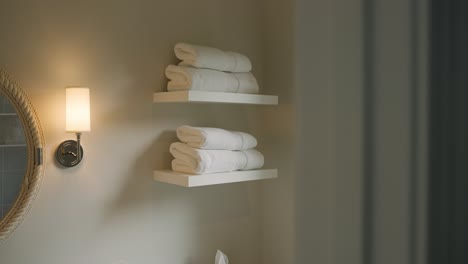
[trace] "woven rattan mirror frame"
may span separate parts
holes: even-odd
[[[41,181],[44,169],[44,165],[42,152],[44,144],[44,138],[38,117],[29,99],[16,82],[11,79],[4,71],[0,69],[0,93],[7,97],[14,106],[21,121],[25,135],[27,146],[28,159],[26,173],[18,195],[14,203],[9,211],[0,221],[0,240],[8,238],[12,233],[21,223],[27,214],[33,203],[39,191]]]

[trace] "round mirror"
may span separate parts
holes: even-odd
[[[43,170],[42,150],[44,139],[37,116],[28,98],[16,83],[10,79],[8,75],[0,70],[0,239],[5,239],[16,229],[23,219],[30,208],[37,194]]]

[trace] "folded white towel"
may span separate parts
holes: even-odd
[[[239,170],[248,170],[261,168],[264,163],[264,158],[261,153],[254,149],[242,151],[214,150],[202,150],[194,148],[181,142],[171,143],[170,152],[175,158],[172,162],[172,171],[196,174],[223,172]]]
[[[258,93],[259,88],[255,77],[250,73],[227,73],[219,71],[172,65],[169,65],[165,71],[166,76],[169,80],[167,87],[168,91],[193,90],[219,92],[242,93]]]
[[[195,45],[184,43],[179,43],[175,45],[174,49],[176,57],[183,61],[178,65],[185,66],[192,66],[198,68],[204,68],[230,72],[250,72],[252,68],[249,58],[244,55],[234,52],[226,52],[215,48]]]
[[[247,133],[234,131],[230,131],[218,128],[182,126],[181,126],[176,129],[178,139],[193,147],[201,149],[222,150],[245,150],[255,148],[257,145],[257,141],[255,137]]]

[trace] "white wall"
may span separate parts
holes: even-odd
[[[162,72],[166,65],[176,61],[171,48],[178,41],[187,41],[240,51],[252,58],[255,74],[262,82],[261,6],[258,1],[245,0],[235,1],[204,0],[146,1],[47,1],[11,1],[2,3],[0,10],[0,65],[16,79],[30,97],[40,117],[47,141],[45,153],[46,167],[42,188],[35,204],[23,223],[8,240],[0,242],[0,263],[58,263],[112,263],[121,260],[131,263],[212,263],[216,248],[224,249],[233,263],[256,264],[260,263],[260,199],[257,183],[245,183],[188,189],[152,182],[152,169],[169,168],[170,155],[166,149],[175,138],[173,131],[180,124],[216,126],[255,132],[255,107],[216,105],[152,105],[152,92],[163,90],[166,81]],[[92,113],[92,131],[83,135],[85,158],[80,166],[70,169],[58,168],[53,159],[53,153],[60,142],[74,136],[64,132],[64,86],[81,85],[91,87]],[[264,93],[272,93],[266,87]]]
[[[374,80],[372,84],[374,92],[374,114],[372,122],[374,135],[373,142],[374,163],[372,173],[373,202],[372,215],[373,219],[372,240],[372,263],[409,263],[410,245],[409,235],[410,231],[410,205],[409,201],[411,172],[411,135],[410,116],[411,106],[411,53],[409,36],[410,32],[410,2],[402,0],[389,2],[385,1],[375,1],[374,30],[373,34],[375,46],[373,51]]]
[[[363,171],[363,70],[363,1],[321,0],[313,1],[299,0],[296,5],[295,28],[295,77],[297,93],[299,122],[298,129],[298,173],[296,179],[296,223],[297,245],[295,249],[297,256],[297,263],[362,263],[363,206],[362,193]]]
[[[261,242],[262,256],[262,263],[269,264],[277,264],[294,263],[295,231],[294,217],[295,207],[295,201],[294,194],[296,169],[294,165],[295,155],[295,135],[297,123],[297,119],[295,115],[296,103],[294,99],[294,69],[293,65],[294,59],[294,32],[293,28],[294,10],[294,1],[280,0],[263,0],[263,36],[264,86],[268,88],[270,93],[279,95],[280,106],[272,108],[262,108],[259,114],[260,125],[259,129],[270,157],[270,165],[279,168],[279,176],[278,180],[262,183],[261,190],[262,206],[261,210],[262,214],[262,238]]]
[[[364,76],[364,0],[328,0],[260,0],[95,1],[9,1],[0,8],[0,65],[18,80],[35,105],[44,128],[46,139],[46,172],[38,199],[22,226],[6,241],[0,242],[0,263],[113,263],[118,260],[134,263],[210,263],[217,248],[225,249],[233,263],[251,264],[328,263],[363,263],[364,219]],[[259,138],[260,148],[266,155],[266,167],[279,167],[279,179],[260,183],[245,183],[188,189],[152,182],[152,169],[168,168],[171,157],[166,149],[175,138],[173,131],[180,124],[215,126],[254,132]],[[253,59],[255,73],[262,85],[262,93],[280,95],[279,107],[211,105],[152,105],[151,98],[153,91],[162,91],[166,81],[163,75],[164,66],[175,61],[172,51],[174,43],[182,40],[241,51]],[[372,235],[375,242],[372,263],[387,263],[386,260],[407,259],[404,237],[399,235],[406,230],[404,199],[393,200],[389,184],[402,194],[407,188],[405,162],[401,150],[386,152],[385,147],[393,148],[388,140],[393,135],[380,133],[375,143],[380,154],[375,184],[377,189],[376,220]],[[374,1],[380,5],[376,10],[379,50],[376,90],[379,98],[407,99],[407,72],[392,72],[400,68],[397,59],[407,56],[406,46],[401,54],[385,53],[392,46],[385,39],[405,37],[408,16],[406,3]],[[92,88],[92,132],[84,134],[85,159],[79,167],[65,170],[57,167],[53,160],[53,153],[60,142],[73,136],[64,132],[64,86],[85,85]],[[379,119],[376,130],[383,131],[391,125],[405,127],[406,108],[396,110],[389,104],[381,104],[377,110],[386,118],[396,118],[388,124]],[[398,24],[393,24],[394,13],[404,16]],[[386,218],[388,205],[395,213]],[[386,229],[388,222],[394,226],[397,231]],[[397,172],[393,166],[403,166]]]
[[[308,1],[264,0],[265,10],[264,21],[265,25],[264,76],[264,85],[280,96],[280,106],[274,110],[268,109],[261,113],[263,137],[270,142],[264,145],[272,148],[271,155],[280,170],[280,179],[262,184],[262,234],[263,263],[348,263],[362,263],[362,181],[363,71],[363,48],[362,1],[320,0]]]
[[[425,50],[425,1],[391,1],[299,0],[295,2],[293,16],[293,61],[295,97],[294,108],[297,112],[281,121],[287,124],[286,119],[292,117],[297,128],[294,185],[291,192],[295,197],[293,217],[281,215],[285,210],[276,214],[281,219],[294,218],[295,242],[294,253],[295,263],[423,263],[424,249],[424,231],[418,226],[424,226],[424,131],[425,100],[424,65],[426,56],[420,49]],[[283,221],[284,226],[278,225],[276,229],[287,230],[289,222]],[[285,194],[276,198],[271,194],[271,203],[277,203]],[[267,73],[268,64],[265,64],[265,81],[273,76]],[[419,176],[415,172],[414,167],[419,167]],[[271,244],[282,244],[266,241]],[[415,81],[418,77],[419,86]]]
[[[373,70],[373,117],[371,121],[374,134],[371,143],[373,147],[373,168],[371,172],[372,193],[371,214],[372,219],[371,234],[370,263],[384,264],[389,263],[425,263],[426,202],[427,152],[427,119],[428,115],[427,104],[429,67],[428,60],[428,8],[429,2],[425,0],[411,1],[391,1],[375,0],[373,7],[373,37],[374,47],[371,54]]]

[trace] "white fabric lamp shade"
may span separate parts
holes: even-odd
[[[67,87],[66,90],[66,132],[86,132],[91,130],[90,123],[90,103],[89,88],[85,87]]]

